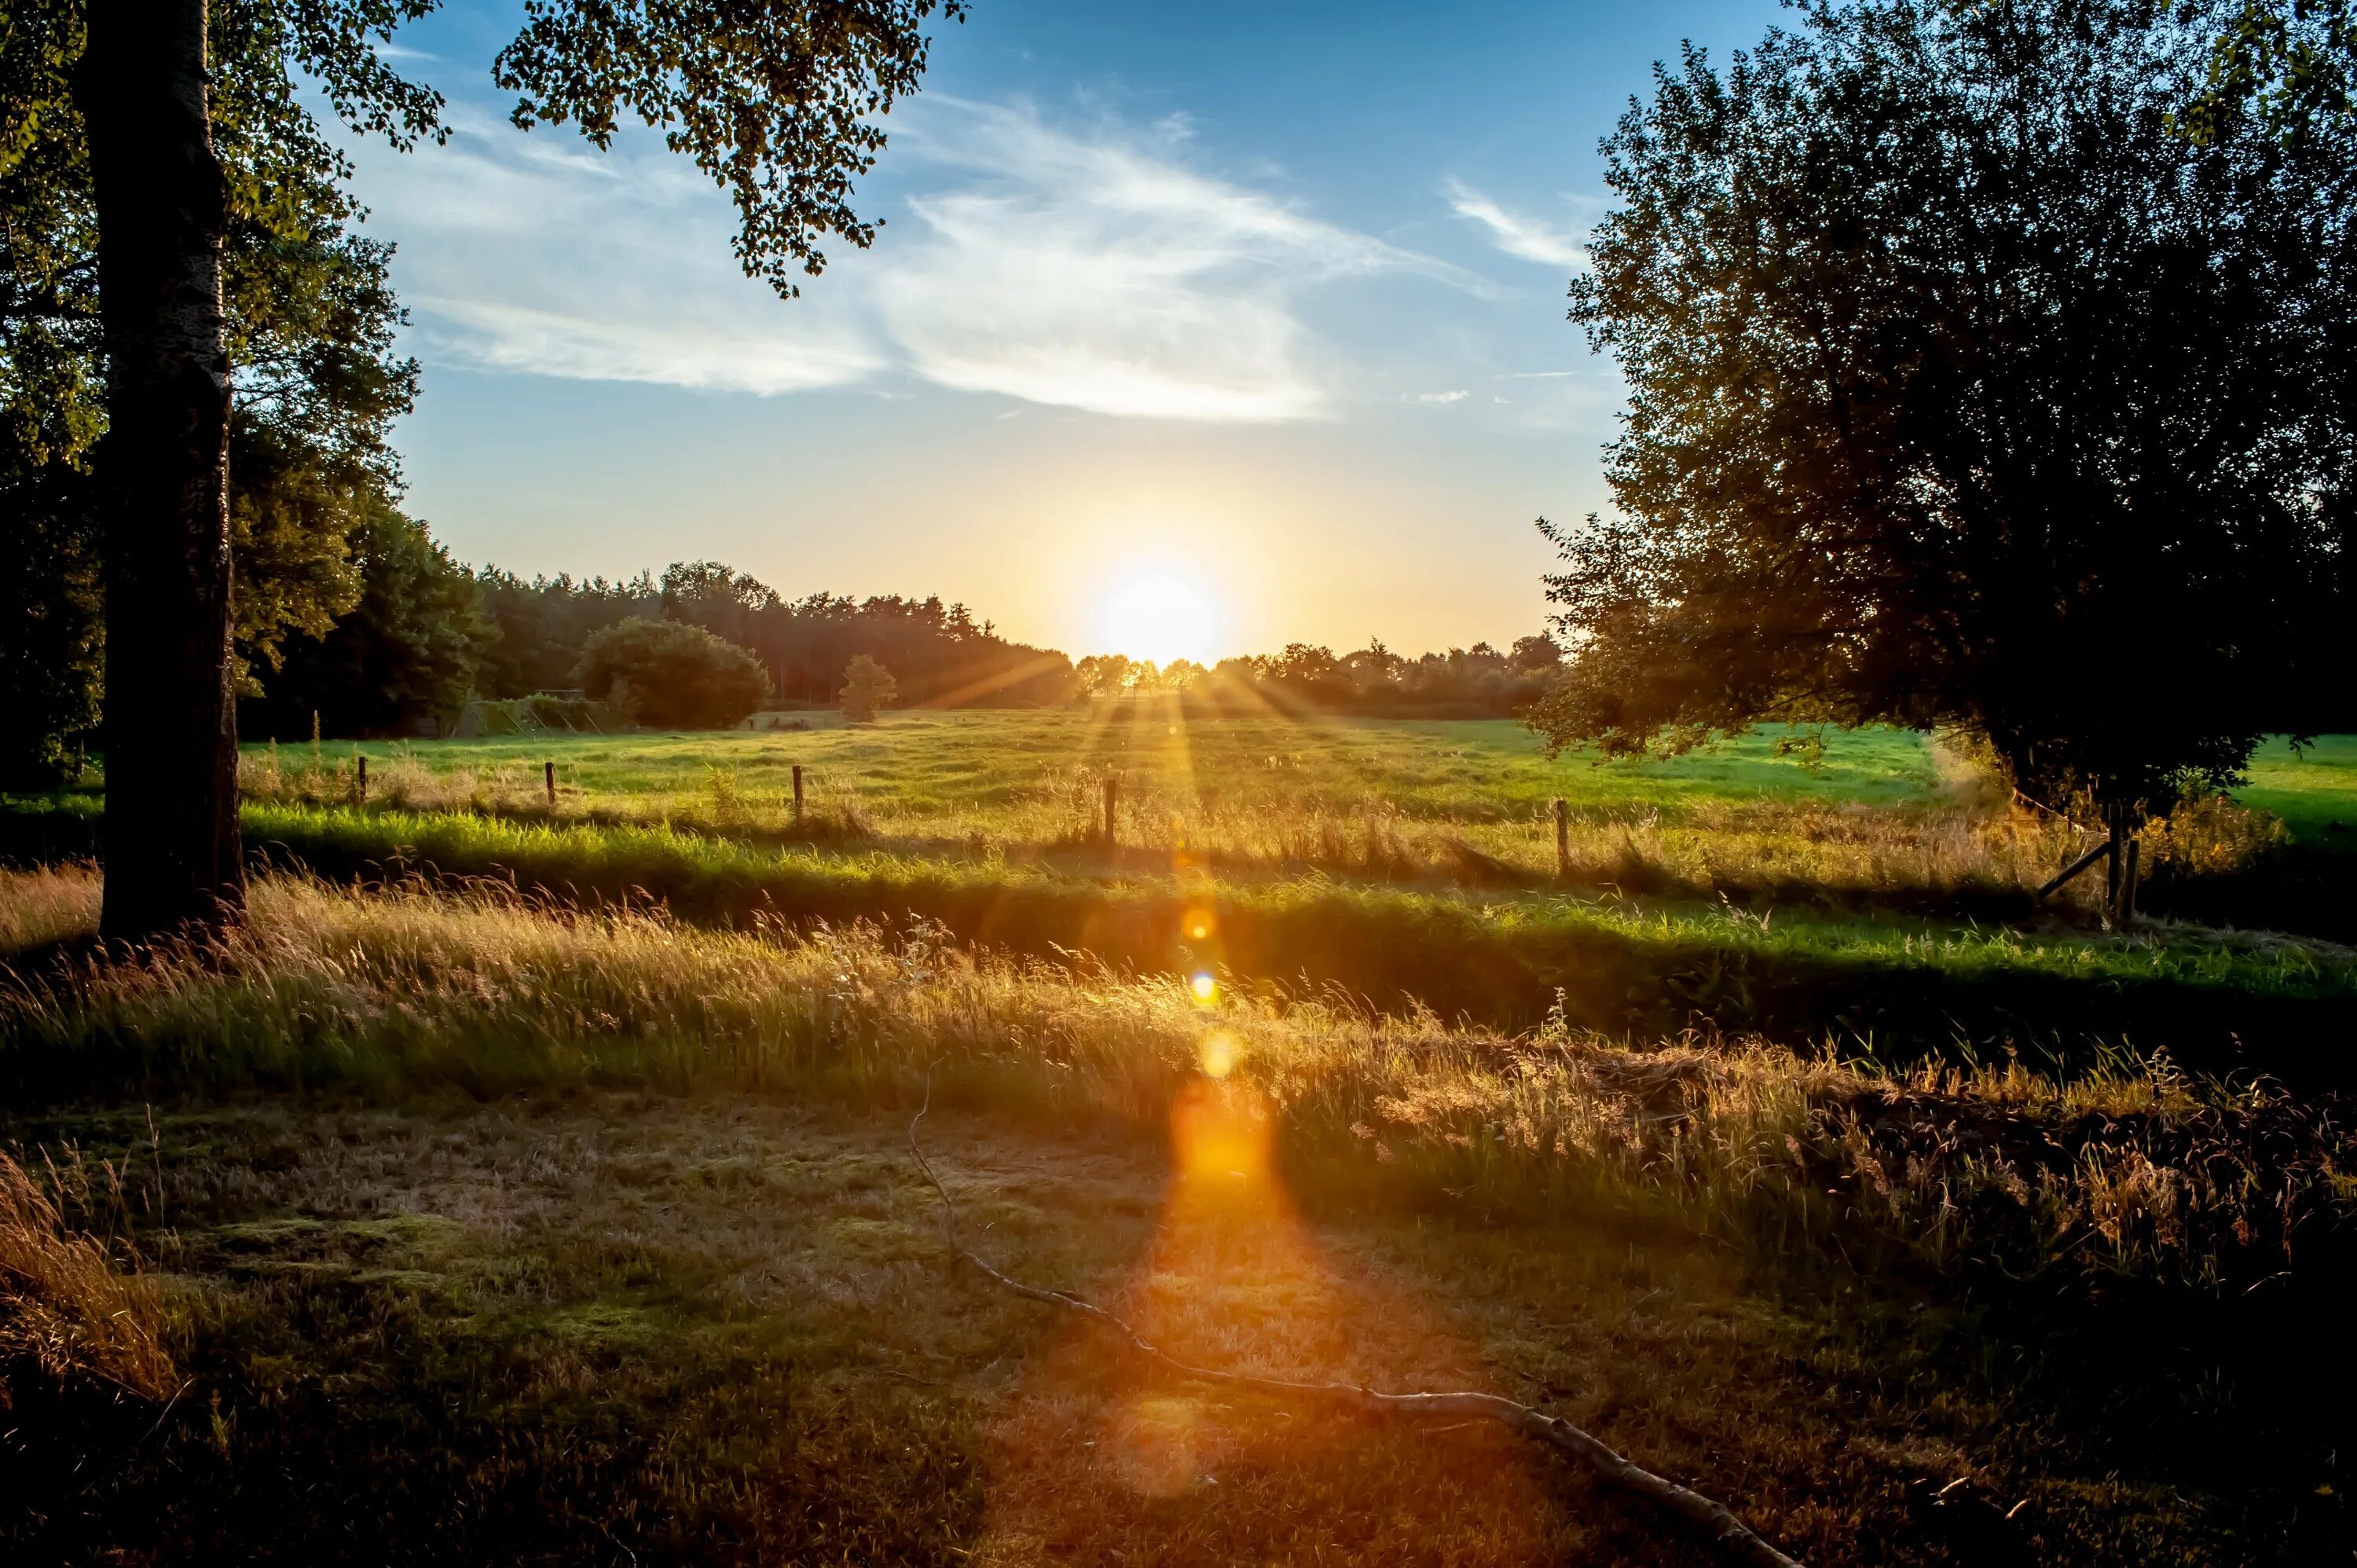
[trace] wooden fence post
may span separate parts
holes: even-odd
[[[2116,802],[2107,803],[2104,810],[2108,851],[2106,873],[2105,913],[2115,918],[2118,909],[2123,879],[2122,832],[2126,809]]]
[[[547,803],[553,812],[557,803],[557,786],[554,760],[544,762],[544,778]]]
[[[1558,880],[1568,881],[1570,876],[1570,855],[1568,839],[1568,824],[1567,803],[1564,798],[1556,797],[1551,801],[1551,810],[1555,846],[1556,874]]]
[[[1103,783],[1103,837],[1109,845],[1116,840],[1118,783],[1116,778],[1109,777]]]
[[[356,805],[365,805],[368,786],[367,774],[367,759],[363,754],[356,757],[356,767],[354,800]]]
[[[803,767],[800,763],[791,766],[792,802],[792,813],[794,820],[798,822],[802,818],[804,807],[804,788]]]
[[[2136,903],[2139,865],[2139,840],[2132,836],[2126,842],[2125,874],[2123,877],[2117,924],[2126,926],[2136,919]]]

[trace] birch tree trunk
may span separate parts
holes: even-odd
[[[230,376],[220,284],[228,193],[210,130],[205,0],[88,0],[88,44],[75,87],[87,134],[100,232],[98,256],[110,424],[96,456],[103,505],[105,780],[103,934],[128,941],[232,923],[243,911],[243,870],[237,811],[227,487]]]

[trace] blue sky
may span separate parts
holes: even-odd
[[[886,122],[894,137],[857,204],[887,225],[872,251],[832,244],[829,271],[787,304],[736,272],[726,200],[645,134],[601,155],[569,131],[512,132],[486,66],[514,25],[514,6],[462,1],[399,36],[404,67],[449,95],[456,136],[407,156],[354,145],[370,231],[400,245],[394,269],[425,375],[420,408],[400,430],[413,507],[462,558],[522,571],[623,574],[680,559],[722,558],[785,592],[933,593],[967,602],[1009,634],[1081,653],[1121,649],[1129,631],[1103,608],[1140,576],[1172,578],[1208,603],[1214,651],[1265,650],[1296,639],[1415,651],[1537,630],[1548,553],[1530,524],[1601,507],[1598,446],[1612,435],[1618,382],[1564,317],[1564,290],[1605,196],[1595,143],[1684,38],[1723,58],[1780,19],[1775,5],[1177,5],[978,0],[965,25],[938,27],[927,88]]]

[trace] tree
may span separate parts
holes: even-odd
[[[399,23],[436,8],[431,0],[28,0],[12,8],[0,46],[0,159],[13,156],[45,125],[78,118],[95,242],[97,316],[104,352],[106,429],[96,455],[109,679],[105,933],[130,940],[234,918],[242,904],[242,854],[236,819],[230,505],[232,348],[223,308],[223,259],[233,206],[215,119],[237,96],[231,64],[260,63],[254,99],[283,124],[308,124],[292,81],[298,65],[350,124],[404,146],[438,133],[439,96],[400,77],[378,50]],[[598,146],[608,145],[626,114],[654,127],[731,195],[741,220],[735,248],[741,265],[791,298],[795,271],[816,274],[826,262],[817,242],[830,232],[865,247],[874,231],[849,206],[852,180],[870,168],[886,138],[877,122],[921,76],[933,0],[816,0],[745,7],[710,0],[527,0],[522,29],[493,61],[494,79],[517,95],[517,125],[573,122]],[[942,15],[962,16],[960,0],[939,0]]]
[[[857,723],[874,722],[882,708],[898,701],[898,687],[890,671],[866,654],[856,656],[845,667],[837,700],[847,720]]]
[[[221,304],[231,371],[230,515],[236,677],[248,693],[290,633],[321,634],[361,588],[346,540],[371,505],[398,490],[398,473],[385,437],[414,395],[415,365],[392,351],[400,313],[386,279],[387,248],[348,232],[356,208],[338,185],[339,159],[293,98],[282,47],[252,8],[218,7],[210,22],[214,136],[229,188],[221,263]],[[0,39],[0,473],[25,550],[9,564],[9,590],[27,607],[27,637],[6,639],[11,690],[41,694],[12,714],[10,757],[34,779],[90,738],[100,711],[102,625],[92,451],[107,426],[96,277],[97,237],[87,139],[65,91],[79,36],[52,27],[66,12],[33,6]]]
[[[1629,382],[1625,434],[1607,450],[1616,512],[1577,530],[1542,525],[1567,563],[1548,583],[1571,663],[1532,718],[1555,745],[1598,743],[1608,755],[1677,748],[1767,719],[1957,725],[1985,737],[2021,789],[2053,800],[2087,789],[2113,800],[2164,795],[2179,775],[2232,776],[2264,727],[2255,694],[2298,685],[2313,649],[2300,639],[2344,550],[2353,457],[2342,369],[2352,320],[2341,172],[2247,128],[2199,145],[2170,128],[2203,64],[2204,38],[2131,0],[2052,0],[1969,7],[1871,0],[1806,5],[1798,35],[1777,32],[1720,76],[1692,48],[1604,144],[1620,207],[1599,225],[1570,311]]]
[[[579,671],[581,684],[592,699],[615,702],[639,722],[656,727],[719,728],[734,725],[759,708],[770,691],[765,674],[750,651],[694,626],[633,617],[595,633],[585,646]]]
[[[361,588],[354,607],[322,634],[293,636],[284,646],[281,667],[269,677],[264,696],[243,707],[263,728],[278,736],[306,734],[314,713],[332,734],[361,735],[407,731],[422,720],[460,709],[473,691],[480,650],[498,635],[481,614],[479,585],[418,522],[380,499],[350,538]]]

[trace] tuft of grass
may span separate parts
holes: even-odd
[[[93,865],[68,862],[12,871],[5,875],[6,897],[0,897],[0,958],[53,946],[95,931],[102,883]]]
[[[139,1256],[125,1240],[113,1242],[74,1228],[65,1217],[69,1194],[90,1199],[93,1177],[76,1157],[61,1172],[53,1165],[39,1178],[5,1153],[0,1153],[0,1401],[27,1369],[58,1385],[90,1380],[145,1400],[165,1400],[179,1387],[179,1376],[164,1345],[162,1301],[155,1280],[141,1271]],[[109,1163],[102,1176],[120,1204],[119,1172]]]

